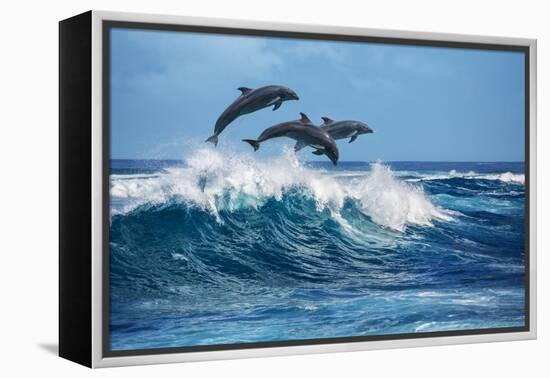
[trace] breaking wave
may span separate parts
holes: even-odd
[[[400,180],[389,167],[381,163],[372,163],[370,171],[358,176],[335,176],[324,170],[313,169],[299,162],[291,150],[285,151],[281,156],[267,160],[256,160],[249,156],[226,155],[207,148],[198,150],[185,160],[185,165],[177,168],[168,168],[156,174],[134,176],[130,175],[111,175],[111,198],[113,205],[113,215],[164,206],[178,204],[208,212],[220,221],[220,211],[231,212],[243,209],[261,209],[269,200],[287,201],[298,196],[303,200],[312,202],[318,212],[327,210],[337,219],[341,219],[340,213],[348,201],[376,224],[403,232],[408,225],[430,226],[434,220],[451,221],[451,213],[433,204],[423,191],[421,185]]]
[[[495,180],[503,182],[510,183],[525,184],[525,174],[518,174],[510,172],[507,172],[495,174],[483,174],[472,171],[465,173],[458,172],[455,170],[451,170],[448,174],[444,175],[434,175],[423,177],[413,178],[406,181],[415,182],[435,180],[441,180],[459,178],[465,179],[488,180]]]
[[[525,190],[521,166],[514,164],[452,164],[408,162],[379,163],[341,162],[337,167],[317,162],[301,163],[291,151],[260,161],[262,153],[234,154],[212,149],[198,149],[182,161],[111,161],[111,221],[109,232],[110,337],[113,350],[349,336],[520,326],[524,323]]]

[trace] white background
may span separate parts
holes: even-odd
[[[218,1],[205,0],[195,1],[134,0],[116,1],[8,1],[1,4],[0,108],[0,220],[0,304],[0,375],[4,377],[33,376],[77,377],[94,375],[100,377],[128,376],[135,377],[289,377],[311,376],[322,377],[378,376],[415,377],[550,377],[550,352],[547,289],[550,285],[545,255],[548,238],[544,234],[548,212],[543,215],[548,178],[549,143],[547,125],[550,79],[545,70],[549,61],[545,43],[550,40],[550,12],[543,1],[478,1],[463,0],[454,2],[413,0],[371,2],[339,0],[329,2],[289,0],[259,1],[234,0]],[[58,21],[89,9],[112,10],[334,25],[538,38],[538,121],[539,171],[538,266],[539,340],[531,341],[286,357],[170,365],[106,369],[92,371],[55,356],[57,340],[58,154]]]

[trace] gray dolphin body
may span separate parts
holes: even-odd
[[[218,135],[233,121],[237,118],[243,115],[248,114],[273,105],[273,110],[278,109],[284,101],[299,99],[298,95],[291,89],[285,86],[272,85],[254,89],[244,87],[240,87],[241,94],[219,117],[215,125],[214,134],[205,141],[210,142],[217,146],[218,140]]]
[[[359,135],[373,133],[373,130],[365,123],[358,121],[353,120],[349,120],[335,121],[327,117],[322,117],[324,123],[320,126],[335,140],[350,138],[349,143],[351,143],[356,140]],[[301,144],[297,143],[295,148],[296,152],[306,146]]]
[[[246,139],[242,140],[252,146],[255,152],[260,147],[260,143],[270,139],[281,137],[287,137],[296,140],[298,144],[305,146],[310,146],[315,149],[314,154],[319,155],[325,154],[336,166],[339,156],[339,152],[336,144],[333,138],[325,131],[321,128],[314,125],[304,113],[300,113],[302,119],[281,123],[268,128],[262,132],[260,136],[256,140]]]

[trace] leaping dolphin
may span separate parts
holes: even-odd
[[[210,142],[217,146],[218,140],[218,135],[233,121],[239,117],[273,105],[273,112],[281,106],[282,102],[290,100],[299,100],[298,95],[291,89],[285,86],[271,85],[255,89],[244,87],[240,87],[241,94],[219,117],[215,125],[214,134],[205,141]]]
[[[339,152],[336,144],[334,140],[326,131],[319,127],[314,125],[308,117],[304,113],[300,113],[301,119],[280,123],[268,128],[262,132],[260,136],[256,140],[246,139],[242,140],[252,146],[256,152],[259,148],[261,143],[267,140],[280,137],[287,137],[295,140],[302,146],[310,146],[315,149],[314,154],[319,155],[325,154],[336,166],[339,156]]]
[[[350,138],[349,143],[351,143],[356,140],[359,135],[366,134],[374,132],[367,124],[359,121],[351,120],[334,121],[328,117],[322,117],[324,122],[321,126],[333,139],[337,140],[341,139]],[[294,150],[298,151],[306,145],[300,145],[297,143]]]

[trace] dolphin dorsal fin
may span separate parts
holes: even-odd
[[[325,124],[327,124],[327,125],[334,122],[335,121],[328,117],[321,117]]]
[[[242,96],[243,95],[245,95],[251,91],[252,91],[252,89],[247,87],[239,87],[238,90],[241,91]]]
[[[311,121],[305,113],[301,112],[300,113],[301,117],[300,121],[303,123],[311,123]]]

